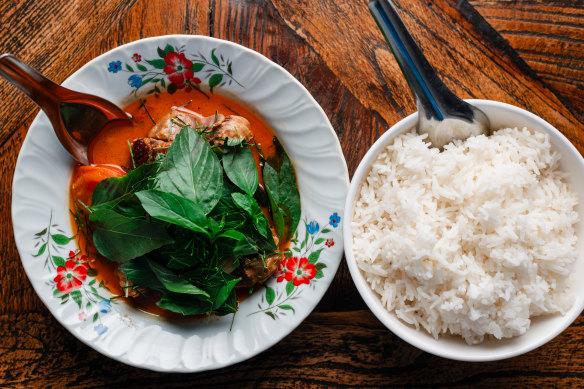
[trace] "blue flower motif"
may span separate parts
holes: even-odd
[[[108,71],[114,73],[116,73],[121,70],[121,61],[113,61],[109,63],[109,66]]]
[[[330,216],[330,224],[335,228],[337,228],[339,223],[340,223],[341,218],[336,211],[335,213]]]
[[[99,325],[94,326],[94,330],[96,331],[98,335],[103,335],[106,331],[107,333],[108,327],[100,323]]]
[[[319,231],[319,225],[317,222],[313,221],[311,221],[306,227],[307,231],[312,235]]]
[[[98,303],[98,308],[99,312],[103,313],[107,313],[111,311],[112,308],[111,301],[107,299],[105,300],[103,300]]]
[[[128,84],[132,87],[137,89],[138,88],[142,85],[142,79],[140,76],[136,75],[131,75],[128,80]]]

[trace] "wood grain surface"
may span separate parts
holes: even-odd
[[[7,387],[212,387],[321,387],[325,386],[390,387],[584,387],[584,316],[554,340],[531,353],[508,360],[489,363],[466,363],[451,361],[424,353],[395,337],[369,312],[354,287],[345,264],[341,265],[333,284],[317,308],[290,336],[255,358],[221,370],[196,374],[162,374],[129,367],[99,354],[77,340],[54,319],[35,294],[22,269],[15,246],[10,219],[11,187],[16,159],[27,129],[39,110],[11,85],[0,79],[0,325],[0,386]],[[92,58],[124,43],[151,36],[179,33],[207,35],[236,42],[259,52],[285,68],[303,84],[325,110],[340,140],[351,176],[367,149],[389,126],[414,111],[416,106],[396,63],[370,15],[364,0],[118,0],[100,1],[0,0],[0,53],[12,52],[59,83]],[[584,153],[584,2],[568,0],[545,2],[533,0],[396,0],[406,24],[447,85],[461,97],[498,100],[528,109],[555,125]]]

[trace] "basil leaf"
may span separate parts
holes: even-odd
[[[251,244],[243,233],[235,230],[227,230],[216,237],[216,243],[217,249],[221,251],[223,255],[221,256],[227,258],[231,256],[238,257],[258,253],[258,247]]]
[[[209,299],[202,295],[194,296],[182,294],[168,294],[161,298],[156,304],[160,308],[185,315],[196,315],[208,313],[212,310],[212,304]]]
[[[203,233],[208,235],[207,224],[207,219],[200,205],[190,200],[185,199],[172,193],[163,192],[156,190],[149,190],[136,193],[136,194],[146,212],[154,218],[197,232]]]
[[[167,290],[174,293],[196,295],[202,295],[206,297],[210,297],[207,293],[176,274],[167,268],[149,259],[145,260],[156,277]]]
[[[128,279],[138,286],[163,292],[165,289],[161,282],[158,279],[148,264],[146,257],[138,257],[119,266],[119,269],[125,274]]]
[[[222,306],[214,310],[214,313],[218,316],[223,316],[228,314],[235,313],[237,310],[237,302],[235,290],[232,290],[230,294],[227,299]]]
[[[301,214],[300,203],[300,197],[296,181],[294,170],[288,157],[282,150],[283,154],[282,163],[278,172],[268,163],[265,164],[263,172],[264,183],[268,197],[277,234],[283,241],[287,241],[295,232],[299,222]]]
[[[265,163],[263,173],[264,183],[270,206],[273,220],[277,235],[282,239],[285,234],[285,223],[284,218],[285,214],[279,209],[279,182],[278,173],[267,163]]]
[[[206,215],[212,210],[219,200],[219,195],[222,191],[223,183],[222,170],[218,158],[204,138],[190,127],[183,127],[182,131],[178,134],[169,149],[160,171],[158,180],[159,186],[163,191],[173,193],[186,199],[191,200],[198,204]]]
[[[105,179],[98,183],[93,192],[90,209],[93,211],[111,209],[128,216],[139,216],[143,214],[143,210],[139,202],[133,194],[137,191],[145,189],[153,185],[153,180],[160,167],[160,163],[143,164],[136,169],[129,172],[125,175],[121,177],[112,177]]]
[[[279,189],[280,190],[279,197],[281,207],[285,210],[286,214],[290,219],[288,234],[290,238],[294,233],[300,220],[301,215],[300,200],[300,196],[297,185],[294,169],[286,153],[283,153],[283,161],[279,173],[280,184]]]
[[[184,277],[208,293],[213,304],[213,309],[219,308],[229,297],[236,284],[241,280],[241,278],[227,273],[217,266],[209,271],[205,272],[200,269],[185,273]]]
[[[256,165],[251,150],[246,147],[235,147],[233,148],[229,148],[229,152],[224,155],[222,159],[223,167],[228,178],[238,187],[252,197],[258,186],[258,175]]]
[[[236,192],[231,194],[234,203],[247,212],[251,219],[255,228],[263,237],[267,238],[271,235],[271,231],[269,227],[269,222],[254,198],[249,195],[250,194],[246,195]]]
[[[148,253],[165,245],[173,243],[173,239],[168,235],[163,225],[156,223],[149,222],[143,219],[130,218],[111,210],[100,210],[91,213],[89,219],[94,227],[93,236],[94,245],[101,254],[110,260],[123,263]]]

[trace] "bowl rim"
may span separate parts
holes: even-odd
[[[94,57],[66,78],[61,84],[66,87],[70,87],[84,73],[89,71],[105,57],[116,51],[121,51],[131,48],[136,45],[149,44],[173,39],[180,40],[202,40],[231,47],[236,50],[250,55],[267,67],[274,68],[281,74],[286,75],[286,80],[291,83],[302,92],[302,96],[324,120],[325,126],[334,141],[326,146],[333,148],[334,154],[339,156],[342,163],[342,179],[346,191],[348,191],[349,183],[349,176],[346,161],[337,135],[324,110],[302,83],[283,67],[260,53],[237,43],[227,40],[201,35],[177,34],[169,34],[138,39],[109,49]],[[54,312],[49,301],[51,297],[41,292],[33,280],[30,270],[23,266],[28,279],[35,292],[52,316],[72,335],[83,343],[107,357],[130,366],[156,371],[165,372],[186,373],[199,372],[223,368],[250,359],[274,346],[291,333],[312,313],[330,286],[342,260],[342,249],[335,261],[328,268],[331,272],[330,276],[320,280],[324,288],[322,294],[313,299],[305,315],[295,326],[282,326],[282,331],[267,344],[252,351],[223,363],[217,362],[212,366],[205,366],[193,369],[182,366],[178,368],[168,368],[150,363],[135,363],[131,360],[123,357],[126,353],[120,355],[111,353],[94,342],[81,336],[79,332],[73,330],[64,318]],[[38,126],[44,111],[40,110],[28,128]],[[24,154],[19,151],[15,166],[15,174],[23,162]],[[15,203],[11,197],[11,219],[14,231],[15,221]],[[28,256],[15,238],[20,259]],[[32,142],[27,133],[21,147],[21,151]],[[17,183],[13,178],[12,185],[13,198]],[[342,202],[339,206],[339,212],[343,211]],[[342,234],[338,237],[342,239]]]
[[[509,352],[503,352],[491,351],[475,355],[458,351],[453,353],[441,345],[433,345],[426,342],[423,337],[411,337],[408,331],[413,329],[389,312],[381,304],[378,296],[372,291],[357,265],[352,250],[353,246],[351,225],[355,201],[363,182],[379,152],[387,146],[397,135],[414,128],[417,122],[418,112],[414,112],[393,125],[376,140],[360,162],[352,178],[344,209],[343,238],[346,262],[353,281],[365,303],[372,312],[385,327],[404,341],[417,348],[440,357],[454,360],[470,362],[483,362],[501,360],[517,356],[533,350],[548,342],[569,327],[584,310],[584,298],[577,307],[578,299],[574,303],[576,309],[572,308],[562,316],[561,325],[556,326],[543,337],[534,342],[529,343]],[[549,133],[555,135],[579,161],[580,169],[584,172],[584,158],[566,136],[549,123],[540,117],[522,108],[509,104],[492,100],[476,99],[464,99],[469,103],[474,104],[479,108],[487,108],[491,107],[506,110],[519,117],[523,117],[534,121]],[[417,329],[426,335],[432,336],[422,329]],[[438,340],[445,335],[440,335]]]

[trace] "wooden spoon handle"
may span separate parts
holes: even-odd
[[[23,62],[12,54],[4,54],[0,56],[0,74],[23,92],[45,111],[50,117],[50,111],[55,111],[51,113],[57,113],[55,110],[58,109],[57,103],[59,99],[57,91],[61,87],[45,77],[33,68]]]

